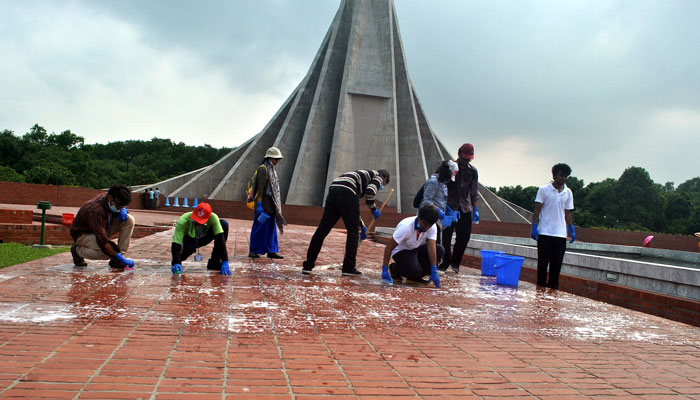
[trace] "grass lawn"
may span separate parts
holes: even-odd
[[[50,256],[56,254],[65,252],[70,250],[70,246],[65,246],[50,248],[34,248],[30,246],[16,243],[0,243],[0,268],[4,268],[10,266]]]

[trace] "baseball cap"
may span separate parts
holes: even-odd
[[[474,148],[472,144],[470,143],[464,143],[459,149],[459,153],[460,157],[462,157],[470,159],[474,159]]]
[[[207,203],[200,203],[190,215],[190,219],[199,224],[204,225],[209,219],[212,213],[212,207]]]

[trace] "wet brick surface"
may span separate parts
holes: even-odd
[[[357,266],[365,274],[359,277],[341,277],[339,266],[344,250],[344,231],[332,231],[311,277],[299,273],[313,228],[289,225],[279,243],[285,260],[247,259],[250,221],[232,221],[229,242],[232,276],[226,277],[205,270],[211,247],[204,249],[204,262],[184,262],[184,275],[174,276],[169,272],[171,230],[134,241],[128,255],[138,263],[133,272],[112,271],[105,261],[90,261],[86,268],[73,267],[68,253],[0,270],[0,397],[59,398],[252,399],[368,399],[381,398],[404,399],[533,399],[681,398],[700,399],[700,329],[564,293],[536,290],[532,284],[521,282],[518,288],[503,287],[469,269],[442,277],[444,290],[385,285],[380,282],[381,244],[362,243]]]

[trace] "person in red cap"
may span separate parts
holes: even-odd
[[[228,255],[226,247],[228,232],[228,225],[227,221],[218,217],[212,210],[211,206],[207,203],[200,203],[194,211],[185,213],[177,220],[171,246],[172,258],[172,274],[182,274],[182,261],[186,260],[189,256],[196,252],[195,261],[200,261],[203,257],[198,253],[200,248],[214,241],[214,247],[207,265],[207,270],[219,270],[221,275],[230,275]]]
[[[450,267],[458,274],[461,261],[471,236],[472,223],[478,223],[480,218],[477,205],[479,197],[478,188],[478,171],[471,163],[474,157],[474,146],[470,143],[465,143],[458,149],[458,157],[456,161],[459,169],[454,180],[447,183],[448,193],[447,205],[453,210],[460,212],[460,217],[454,225],[445,228],[442,233],[442,243],[445,250],[443,261],[437,269],[444,272]],[[454,247],[451,252],[452,235],[456,230],[456,239]]]

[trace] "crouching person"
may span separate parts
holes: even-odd
[[[100,260],[109,259],[109,266],[115,268],[123,268],[128,270],[134,268],[134,262],[123,255],[127,252],[134,229],[135,221],[134,217],[128,214],[126,206],[132,201],[131,193],[126,185],[112,185],[106,194],[101,194],[81,206],[77,213],[71,226],[70,233],[74,241],[71,250],[73,261],[76,266],[87,266],[85,259],[95,259]],[[118,235],[117,244],[110,239]]]
[[[438,219],[438,211],[434,205],[428,204],[420,208],[417,217],[407,217],[397,225],[390,243],[385,248],[382,271],[382,278],[386,283],[400,282],[405,278],[411,283],[427,284],[433,282],[436,288],[440,288],[440,281],[437,271],[437,261],[444,255],[444,248],[436,243],[437,231],[435,224]],[[390,258],[394,259],[394,263],[389,264]],[[428,275],[430,276],[428,281],[423,278]]]
[[[227,221],[219,218],[212,210],[211,206],[207,203],[201,203],[191,212],[184,213],[177,221],[171,247],[172,257],[171,265],[173,274],[182,274],[182,268],[181,263],[196,251],[195,262],[202,259],[198,249],[213,241],[214,245],[211,256],[207,264],[207,269],[220,271],[221,275],[230,275],[228,255],[226,245],[228,234],[228,225]]]

